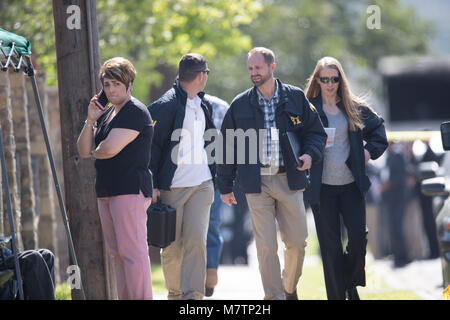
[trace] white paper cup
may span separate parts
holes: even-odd
[[[324,128],[328,136],[327,147],[330,147],[334,145],[334,140],[336,128]]]

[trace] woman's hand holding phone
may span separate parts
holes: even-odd
[[[108,104],[108,99],[103,89],[96,95],[97,98],[94,102],[99,109],[103,111],[107,108]]]
[[[99,108],[99,107],[97,103],[99,102],[97,101],[100,95],[100,93],[96,95],[90,100],[90,103],[88,107],[88,115],[87,120],[90,122],[96,122],[100,116],[104,114],[106,112],[107,108],[105,107],[103,110]]]

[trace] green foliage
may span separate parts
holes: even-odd
[[[35,67],[45,70],[48,75],[47,80],[50,85],[56,86],[57,82],[57,74],[54,27],[52,8],[52,0],[0,0],[0,28],[7,30],[25,37],[31,42],[31,47],[34,57],[38,56],[38,63]]]
[[[381,17],[381,28],[372,30],[366,28],[365,20],[362,21],[349,40],[349,50],[356,50],[369,66],[374,67],[380,57],[390,55],[425,55],[428,51],[428,38],[432,36],[434,31],[431,22],[427,21],[421,20],[414,8],[403,6],[401,0],[389,1],[376,0],[369,3],[380,7]]]
[[[167,295],[167,290],[165,286],[165,281],[161,264],[152,263],[151,266],[152,286],[152,290],[154,295]]]
[[[62,284],[57,284],[55,291],[56,300],[72,300],[71,294],[71,290],[69,286],[65,283],[60,283]]]
[[[241,27],[243,33],[251,37],[253,46],[263,46],[271,48],[275,52],[277,65],[275,75],[284,81],[303,88],[318,59],[325,56],[333,56],[341,61],[346,69],[357,64],[365,68],[375,69],[379,58],[389,55],[414,55],[427,53],[428,39],[432,31],[430,23],[421,20],[414,9],[403,5],[404,1],[398,0],[387,1],[357,0],[290,0],[280,1],[264,0],[264,9],[252,23]],[[239,54],[224,60],[211,59],[212,69],[218,71],[219,77],[215,72],[210,75],[207,88],[211,94],[217,94],[230,102],[234,96],[252,85],[248,78],[246,67],[246,54]],[[381,29],[368,29],[365,23],[371,14],[367,12],[367,7],[374,4],[380,6],[381,22]]]
[[[96,0],[99,31],[99,44],[102,61],[115,56],[125,56],[134,63],[138,71],[133,94],[144,102],[149,103],[149,90],[162,84],[174,76],[177,64],[182,54],[194,51],[204,55],[208,60],[211,71],[206,91],[230,102],[235,95],[251,86],[246,69],[246,53],[253,46],[265,46],[273,49],[277,57],[276,75],[284,81],[303,88],[318,59],[327,55],[340,59],[345,67],[359,65],[372,70],[376,68],[378,59],[387,55],[402,55],[427,54],[428,42],[433,30],[431,24],[420,19],[417,13],[402,0],[249,0],[162,0],[144,1]],[[0,27],[27,37],[32,42],[32,51],[38,54],[37,64],[48,73],[48,83],[56,86],[56,61],[52,7],[52,0],[1,0],[0,5]],[[381,16],[381,29],[370,29],[365,25],[370,15],[367,11],[368,5],[379,5]]]
[[[249,49],[251,45],[250,38],[242,33],[237,27],[251,22],[256,16],[260,8],[259,2],[252,0],[230,1],[208,0],[172,0],[134,1],[105,0],[97,2],[100,45],[102,61],[111,57],[121,55],[128,57],[136,66],[138,73],[134,88],[134,94],[147,102],[147,96],[150,86],[161,84],[162,76],[157,67],[161,65],[166,65],[175,70],[182,55],[189,52],[197,52],[208,58],[213,56],[221,58],[239,53],[244,49]]]
[[[135,65],[138,71],[133,94],[143,101],[147,101],[148,92],[151,84],[161,84],[162,76],[157,69],[158,65],[163,64],[175,69],[182,54],[194,51],[209,57],[225,57],[251,48],[251,39],[239,30],[239,26],[250,23],[262,8],[258,0],[223,1],[217,0],[156,0],[150,1],[140,0],[130,1],[108,0],[97,0],[97,15],[99,30],[99,44],[102,61],[115,56],[123,56],[129,58]],[[48,84],[57,85],[56,56],[52,0],[1,0],[0,5],[0,28],[25,36],[32,44],[32,51],[38,55],[38,65],[48,73]]]

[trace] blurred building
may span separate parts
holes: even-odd
[[[404,130],[408,131],[417,130],[439,130],[439,124],[449,118],[448,106],[446,102],[450,100],[450,57],[386,57],[381,59],[379,63],[379,70],[383,78],[384,94],[387,104],[387,113],[385,117],[389,124],[388,128],[392,130]]]

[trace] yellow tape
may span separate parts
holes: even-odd
[[[440,137],[440,131],[387,131],[387,135],[388,141],[408,141],[423,140],[428,141],[434,135],[439,135]]]
[[[450,300],[450,284],[443,292],[443,300]]]

